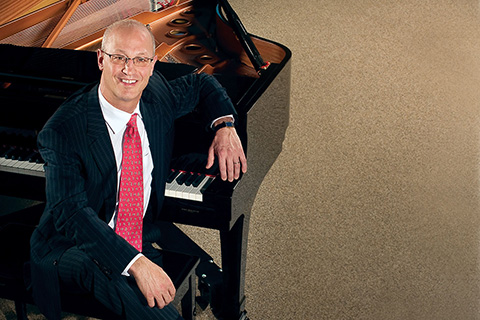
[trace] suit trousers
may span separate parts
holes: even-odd
[[[150,319],[173,320],[183,319],[179,314],[175,307],[170,304],[162,309],[149,307],[146,300],[136,284],[135,280],[131,276],[115,275],[110,274],[95,260],[93,260],[82,251],[76,247],[72,247],[66,251],[58,262],[57,268],[59,273],[61,291],[76,293],[90,293],[102,304],[121,318],[129,320],[145,320]],[[162,266],[162,258],[161,251],[153,248],[150,243],[144,243],[144,250],[143,254],[158,265]]]

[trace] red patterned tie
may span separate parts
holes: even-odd
[[[123,145],[122,168],[120,183],[119,196],[118,213],[116,227],[116,233],[120,235],[139,251],[142,251],[143,208],[143,178],[142,151],[141,142],[136,122],[137,118],[137,114],[133,114],[127,125],[124,137]]]

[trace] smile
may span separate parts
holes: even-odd
[[[134,80],[130,80],[124,79],[120,81],[123,81],[121,82],[128,84],[132,84],[138,81]]]

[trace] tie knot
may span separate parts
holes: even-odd
[[[136,113],[134,113],[131,117],[127,124],[127,127],[136,127],[137,117],[138,114]]]
[[[137,117],[138,113],[137,115],[136,113],[132,115],[129,121],[126,126],[127,126],[126,131],[127,135],[131,136],[129,137],[133,136],[134,133],[137,128]]]

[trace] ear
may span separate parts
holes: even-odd
[[[102,51],[100,50],[102,49],[97,49],[97,61],[99,69],[99,70],[103,71],[103,66],[104,56]]]
[[[155,64],[156,63],[158,59],[157,55],[155,55],[151,64],[151,69],[150,76],[153,75],[154,68]]]

